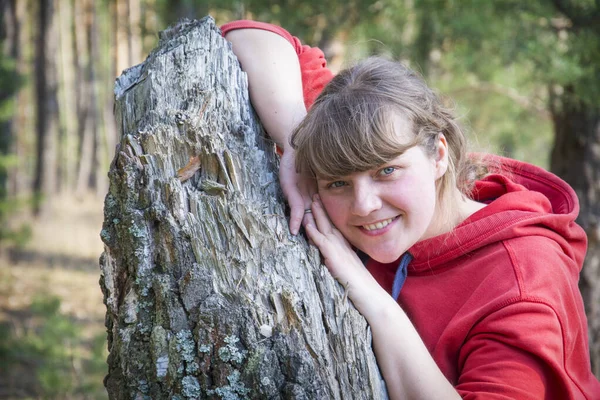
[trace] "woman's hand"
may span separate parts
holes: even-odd
[[[312,197],[316,191],[316,181],[311,177],[296,172],[295,163],[295,152],[290,147],[284,151],[280,161],[279,180],[285,197],[290,207],[290,232],[296,236],[302,223],[306,224],[309,218],[305,218],[305,210],[311,207]]]
[[[324,263],[334,278],[344,286],[348,292],[348,296],[358,310],[368,319],[378,311],[378,303],[383,299],[390,298],[389,294],[379,285],[365,267],[349,243],[330,221],[318,195],[314,195],[311,209],[313,214],[306,214],[305,228],[309,238],[319,249],[324,259]]]

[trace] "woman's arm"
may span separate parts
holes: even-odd
[[[385,380],[387,389],[391,399],[462,399],[459,394],[445,377],[435,362],[409,319],[402,309],[385,290],[380,287],[371,276],[372,282],[374,294],[365,294],[376,307],[369,307],[368,311],[359,310],[368,321],[373,335],[373,344],[378,364]]]
[[[238,29],[226,33],[225,38],[232,43],[234,52],[240,61],[243,69],[248,74],[250,96],[252,103],[271,138],[285,151],[289,149],[289,136],[291,132],[306,114],[303,95],[300,66],[297,54],[291,44],[284,38],[272,32],[258,29]]]
[[[281,187],[291,209],[290,228],[291,234],[297,234],[304,216],[304,210],[310,206],[310,197],[314,190],[312,180],[297,173],[295,169],[295,153],[289,142],[289,135],[306,114],[303,93],[302,80],[298,56],[291,43],[279,35],[269,31],[258,29],[238,29],[228,32],[225,36],[232,44],[234,52],[242,64],[242,68],[248,75],[250,97],[263,125],[270,136],[283,151],[279,174]]]

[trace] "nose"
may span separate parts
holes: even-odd
[[[354,215],[361,216],[367,216],[371,213],[381,208],[382,202],[376,189],[371,185],[361,182],[356,182],[354,188],[354,197],[351,210]]]

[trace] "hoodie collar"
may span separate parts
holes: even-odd
[[[494,168],[491,174],[476,183],[472,195],[475,200],[489,205],[476,212],[451,231],[419,242],[409,249],[413,259],[408,268],[412,273],[426,272],[431,273],[433,268],[444,268],[448,261],[495,242],[526,235],[540,235],[547,236],[557,241],[567,255],[581,265],[585,253],[586,241],[584,232],[575,222],[579,209],[578,201],[574,191],[568,184],[553,174],[530,164],[497,156],[485,157]]]

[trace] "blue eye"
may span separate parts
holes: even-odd
[[[346,183],[343,181],[335,181],[327,185],[330,188],[338,188],[344,186]]]
[[[379,175],[383,176],[387,176],[392,174],[397,169],[394,167],[385,167],[379,171]]]

